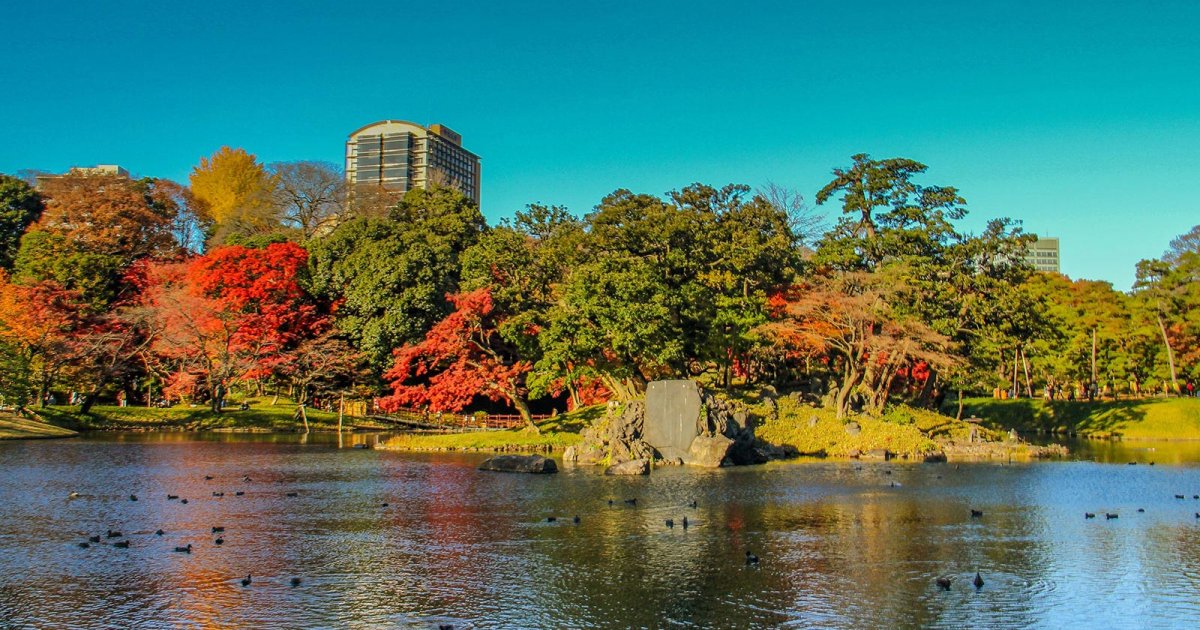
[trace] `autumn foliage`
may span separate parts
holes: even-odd
[[[215,406],[232,383],[247,376],[327,324],[314,303],[298,283],[308,257],[303,247],[285,242],[258,249],[235,246],[225,247],[183,263],[161,263],[149,266],[144,273],[146,284],[143,303],[149,312],[155,352],[169,363],[172,383],[203,382]],[[186,379],[181,373],[193,375]]]
[[[526,400],[525,376],[532,367],[531,363],[513,357],[499,331],[503,319],[496,313],[490,289],[484,288],[467,293],[448,296],[455,310],[431,329],[422,342],[396,349],[394,365],[383,376],[391,383],[392,395],[381,399],[378,404],[387,411],[404,407],[427,407],[434,411],[460,411],[479,396],[496,401],[505,401],[517,408],[529,425],[533,428]]]
[[[42,282],[27,286],[12,283],[4,271],[0,269],[0,351],[6,355],[7,368],[0,375],[0,395],[19,408],[34,394],[43,402],[56,374],[74,358],[78,350],[77,335],[83,324],[78,294],[64,289],[52,282]]]

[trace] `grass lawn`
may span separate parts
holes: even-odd
[[[778,399],[778,415],[773,419],[768,417],[761,405],[756,405],[759,416],[768,418],[755,430],[757,437],[771,444],[792,446],[805,455],[821,453],[836,457],[849,455],[854,451],[866,452],[875,449],[886,449],[899,455],[916,456],[941,451],[938,439],[967,441],[972,425],[930,411],[897,405],[883,418],[861,414],[848,416],[845,420],[859,424],[859,432],[853,435],[832,409],[810,407],[787,397],[782,397]]]
[[[263,399],[249,399],[250,409],[243,411],[232,405],[219,414],[215,414],[206,406],[193,407],[180,405],[166,409],[139,407],[94,406],[88,414],[81,414],[75,406],[54,406],[33,410],[47,422],[63,427],[81,431],[96,430],[232,430],[295,431],[303,429],[303,422],[293,419],[296,403],[282,398],[275,404],[268,397]],[[307,408],[310,429],[320,431],[337,430],[337,414]],[[346,417],[344,428],[348,430],[358,428],[389,428],[385,425],[371,421]]]
[[[524,430],[478,431],[458,433],[430,434],[402,434],[380,443],[379,448],[401,450],[475,450],[494,451],[517,450],[560,450],[580,442],[580,431],[605,415],[605,405],[595,405],[537,422],[541,434],[535,434]]]
[[[975,415],[983,419],[985,426],[1005,430],[1013,428],[1025,433],[1040,430],[1060,433],[1073,432],[1083,436],[1100,438],[1117,437],[1128,439],[1175,439],[1200,440],[1200,398],[1153,398],[1134,401],[1090,402],[1047,401],[1039,399],[997,400],[989,398],[978,398],[965,401],[964,416]]]
[[[5,412],[0,412],[0,440],[15,439],[49,438],[70,437],[78,434],[74,431],[42,422],[21,418]]]

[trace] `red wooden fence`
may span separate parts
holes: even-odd
[[[488,414],[484,415],[428,412],[416,409],[403,408],[392,412],[387,415],[418,421],[424,424],[447,428],[493,430],[511,429],[524,427],[525,423],[518,414]],[[535,421],[546,419],[552,416],[544,414],[535,414],[530,417]]]

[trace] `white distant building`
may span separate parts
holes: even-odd
[[[57,174],[39,174],[36,179],[37,187],[41,186],[43,182],[58,179],[66,175],[89,176],[112,176],[129,178],[130,174],[128,170],[117,165],[103,165],[83,167],[71,167],[66,174],[61,175]]]
[[[1026,261],[1038,271],[1060,273],[1060,244],[1058,238],[1040,238],[1029,246],[1026,255]]]

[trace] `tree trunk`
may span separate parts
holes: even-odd
[[[930,372],[926,379],[918,396],[917,401],[919,407],[927,407],[930,401],[929,397],[938,376],[937,371],[930,367]],[[934,411],[941,411],[938,409],[934,409]]]
[[[222,412],[222,403],[224,396],[224,389],[220,384],[210,389],[210,407],[212,412],[218,414]]]
[[[1156,313],[1157,321],[1163,338],[1167,353],[1172,382],[1172,390],[1178,393],[1179,389],[1177,379],[1176,369],[1173,357],[1173,352],[1169,342],[1164,323],[1162,318],[1161,313]]]
[[[46,408],[49,395],[49,383],[44,373],[39,384],[39,408]]]
[[[1014,359],[1011,382],[1012,386],[1011,390],[1013,394],[1014,399],[1019,398],[1018,371],[1018,363],[1020,352],[1019,346],[1018,348],[1014,350]]]
[[[569,375],[565,381],[568,392],[571,409],[577,409],[581,407],[581,401],[575,385],[573,376]]]
[[[964,408],[963,391],[960,387],[958,390],[958,404],[956,416],[956,420],[960,420],[961,421]]]
[[[1091,358],[1091,378],[1092,382],[1097,382],[1097,329],[1093,328]]]
[[[344,396],[344,392],[341,392],[339,398],[338,423],[338,429],[339,435],[343,429],[344,413],[345,405]]]
[[[525,431],[540,435],[540,430],[533,421],[531,415],[529,407],[527,402],[523,396],[515,395],[510,395],[510,399],[513,405],[517,410],[521,418],[527,425]]]
[[[835,403],[838,420],[844,419],[846,412],[850,393],[858,384],[862,377],[861,373],[854,367],[848,367],[843,382],[842,388],[838,393]]]
[[[92,392],[84,396],[84,397],[80,405],[80,414],[85,415],[89,413],[95,402],[97,397],[96,392]]]
[[[1021,351],[1022,365],[1023,365],[1027,388],[1026,392],[1028,398],[1033,398],[1034,396],[1032,388],[1030,373],[1026,355],[1023,349]]]

